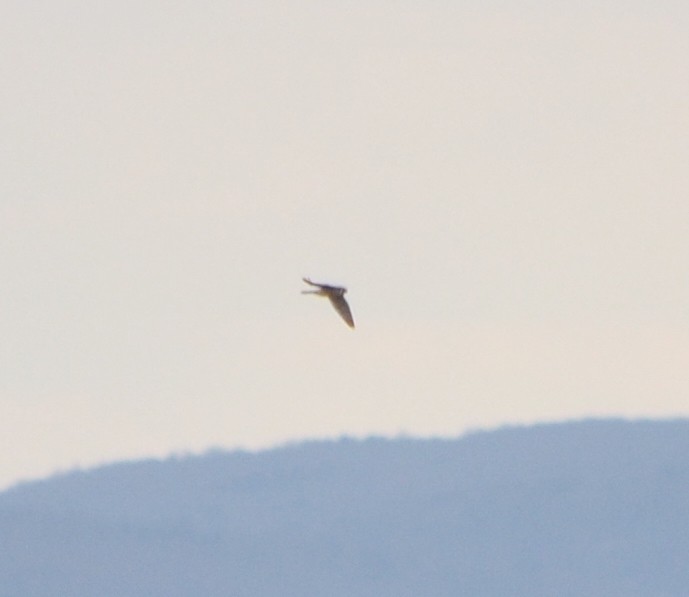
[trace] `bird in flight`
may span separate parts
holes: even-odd
[[[314,294],[319,296],[323,296],[328,298],[335,309],[347,324],[350,328],[354,328],[354,322],[350,308],[344,297],[347,289],[343,287],[338,287],[315,283],[307,278],[303,278],[303,281],[313,287],[317,287],[317,290],[304,290],[301,294]]]

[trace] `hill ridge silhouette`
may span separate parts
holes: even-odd
[[[689,541],[689,420],[657,421],[592,420],[502,428],[449,439],[380,438],[309,441],[258,452],[212,450],[204,454],[110,464],[18,485],[0,494],[0,540],[7,555],[0,562],[0,595],[142,596],[221,595],[309,595],[443,596],[554,595],[633,596],[684,595],[689,582],[686,560]]]

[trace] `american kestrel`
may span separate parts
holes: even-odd
[[[306,278],[302,278],[304,282],[319,289],[315,290],[304,290],[301,294],[315,294],[319,296],[323,296],[328,298],[335,309],[344,320],[350,328],[355,328],[354,323],[350,308],[343,295],[347,292],[346,288],[338,287],[315,283]]]

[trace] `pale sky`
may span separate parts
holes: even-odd
[[[0,275],[0,486],[66,469],[110,461],[224,447],[261,448],[299,439],[367,435],[457,435],[469,429],[593,416],[654,417],[689,416],[689,4],[685,2],[547,2],[309,1],[95,2],[64,0],[40,3],[13,0],[0,8]],[[300,295],[302,276],[345,286],[358,328],[351,332],[324,299]]]

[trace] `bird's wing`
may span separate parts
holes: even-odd
[[[349,327],[354,328],[354,322],[352,314],[349,306],[343,296],[332,296],[332,295],[328,297],[331,303],[338,313],[342,317]]]
[[[340,287],[323,284],[313,282],[307,278],[302,278],[304,282],[312,286],[314,286],[324,290],[331,291],[341,291],[347,289]]]

